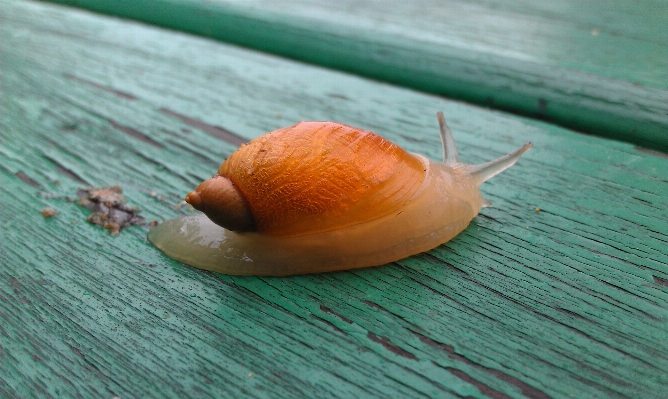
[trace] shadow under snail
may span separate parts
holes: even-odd
[[[245,144],[223,162],[215,176],[205,181],[186,197],[186,201],[204,213],[164,222],[149,232],[148,240],[172,258],[199,268],[232,275],[266,275],[277,276],[325,272],[381,265],[429,250],[450,240],[467,227],[483,206],[492,206],[480,195],[479,186],[485,181],[513,165],[533,144],[527,143],[517,150],[496,160],[478,165],[461,164],[450,129],[439,111],[438,115],[443,151],[443,163],[433,162],[421,155],[409,153],[393,143],[372,132],[333,122],[304,122],[268,133]]]

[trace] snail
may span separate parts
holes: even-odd
[[[242,146],[222,163],[216,175],[201,183],[185,200],[203,213],[164,222],[149,232],[149,241],[172,258],[202,269],[233,275],[254,275],[277,276],[325,272],[381,265],[429,250],[450,240],[463,230],[484,206],[492,205],[481,196],[479,185],[513,165],[533,144],[527,143],[517,150],[496,160],[478,165],[461,164],[450,130],[440,111],[438,116],[443,152],[443,163],[432,162],[423,156],[407,152],[395,144],[372,132],[333,122],[303,122],[268,133]]]

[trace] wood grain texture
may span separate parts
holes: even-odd
[[[164,398],[259,397],[630,398],[663,396],[668,382],[668,227],[668,159],[635,150],[631,145],[580,135],[555,126],[401,89],[197,38],[47,4],[5,0],[0,3],[0,60],[2,71],[0,141],[0,398],[160,397]],[[239,278],[198,271],[166,258],[145,240],[147,228],[133,227],[114,237],[85,222],[88,211],[65,199],[83,185],[121,184],[131,204],[141,207],[147,220],[170,218],[189,211],[177,206],[185,193],[210,176],[237,145],[231,137],[251,138],[298,120],[333,120],[376,131],[411,151],[436,159],[441,157],[435,111],[444,110],[464,161],[476,163],[505,154],[529,139],[536,145],[516,166],[483,186],[483,194],[493,202],[460,237],[430,252],[379,268],[287,278]],[[47,205],[62,213],[47,220],[40,213]]]
[[[632,142],[655,150],[668,151],[668,38],[665,27],[668,23],[668,5],[663,0],[586,2],[555,0],[536,2],[497,0],[472,2],[463,0],[373,1],[346,0],[333,2],[325,0],[301,0],[286,2],[270,0],[216,0],[203,2],[198,0],[54,0],[59,2],[193,33],[429,92],[538,118],[594,134]]]

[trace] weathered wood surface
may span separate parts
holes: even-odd
[[[668,5],[664,0],[635,1],[631,0],[584,2],[577,0],[553,0],[537,2],[519,2],[511,0],[472,2],[464,0],[370,1],[346,0],[299,0],[290,2],[269,0],[53,0],[60,2],[194,33],[430,92],[539,118],[590,133],[627,141],[668,152]]]
[[[664,396],[668,380],[668,228],[668,160],[620,143],[583,135],[546,124],[361,79],[198,38],[48,4],[4,0],[1,4],[0,184],[0,398],[100,398],[303,397],[644,398]],[[219,162],[237,146],[229,131],[247,139],[301,119],[334,120],[377,131],[411,151],[440,158],[435,111],[444,110],[466,161],[477,162],[494,158],[530,139],[536,146],[513,168],[483,186],[483,194],[493,202],[460,237],[430,252],[379,268],[287,278],[238,278],[199,271],[166,258],[145,240],[146,228],[134,227],[115,237],[85,222],[88,211],[67,200],[83,185],[122,184],[131,203],[142,208],[147,221],[175,217],[188,211],[173,209],[188,190],[215,171]],[[48,205],[62,213],[46,221],[40,213]]]

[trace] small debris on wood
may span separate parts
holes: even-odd
[[[47,219],[55,216],[59,214],[60,212],[57,210],[49,206],[46,207],[42,209],[42,214],[45,219]]]
[[[122,188],[118,185],[98,188],[92,187],[78,189],[77,196],[79,199],[79,204],[95,212],[88,217],[88,222],[101,226],[108,230],[112,236],[118,235],[122,229],[135,225],[145,225],[145,219],[137,214],[141,211],[138,208],[125,205],[126,200],[122,193]]]

